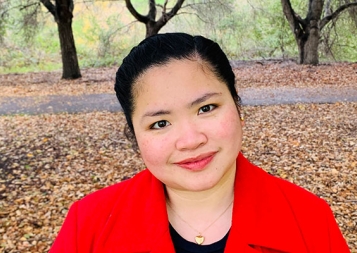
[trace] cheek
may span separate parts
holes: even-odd
[[[165,139],[145,137],[141,137],[143,138],[138,139],[138,143],[141,155],[142,158],[146,166],[149,167],[161,166],[166,163],[167,160],[169,156],[168,141]]]
[[[237,138],[241,139],[242,133],[242,129],[240,119],[238,114],[236,110],[229,110],[220,120],[217,129],[217,135],[219,138],[227,140],[227,139],[232,140],[237,139]]]

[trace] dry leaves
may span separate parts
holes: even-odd
[[[249,64],[239,65],[234,71],[236,75],[236,80],[239,88],[258,87],[279,87],[283,86],[300,87],[332,86],[334,87],[347,86],[356,87],[357,63],[334,63],[316,66],[306,65],[298,65],[293,62],[288,62],[284,61],[280,62],[273,62],[266,61],[262,62],[252,62]]]
[[[99,68],[85,69],[81,70],[83,78],[73,80],[61,80],[61,72],[57,71],[53,72],[43,72],[20,74],[12,74],[0,75],[0,96],[5,97],[43,96],[50,95],[76,95],[89,94],[110,93],[114,93],[113,84],[114,86],[115,75],[117,68],[111,67],[113,68]]]
[[[94,112],[81,114],[47,114],[34,116],[22,115],[0,117],[0,253],[33,252],[47,252],[61,225],[70,204],[89,193],[132,176],[144,167],[138,155],[131,150],[131,144],[124,138],[123,131],[125,119],[122,113]],[[271,173],[293,182],[324,198],[331,206],[352,252],[357,252],[357,116],[357,103],[339,103],[335,104],[305,104],[251,107],[244,107],[245,122],[243,152],[253,162]],[[356,82],[351,79],[351,72],[356,77],[356,64],[345,64],[326,66],[313,67],[279,64],[254,64],[239,67],[236,71],[239,87],[261,87],[269,85],[310,86],[332,84],[356,86]],[[46,73],[19,75],[14,79],[8,75],[0,76],[0,87],[2,96],[18,96],[54,94],[73,94],[112,92],[114,69],[88,70],[87,77],[77,81],[57,81],[61,74]],[[321,79],[324,75],[331,80],[326,83]],[[99,80],[91,83],[84,80]]]
[[[349,86],[356,87],[357,63],[333,63],[319,66],[299,65],[290,61],[272,61],[251,61],[253,62],[236,63],[232,63],[233,66],[237,66],[234,71],[237,77],[236,80],[239,88],[279,87],[283,86],[302,87],[331,86]],[[87,94],[114,93],[113,87],[117,67],[109,67],[107,68],[99,68],[81,69],[83,78],[72,81],[64,80],[60,80],[61,76],[61,71],[32,73],[22,74],[14,74],[0,75],[0,96],[5,97],[11,96],[12,97],[58,95],[76,95]]]
[[[101,113],[87,113],[89,114],[68,115],[12,116],[0,118],[0,166],[1,170],[0,193],[0,211],[1,235],[0,252],[46,252],[51,244],[61,225],[70,203],[95,190],[122,180],[131,176],[143,167],[138,157],[130,148],[130,144],[123,136],[122,131],[124,118],[121,114]]]
[[[330,204],[344,235],[348,242],[352,252],[357,252],[357,130],[357,118],[353,115],[357,115],[357,103],[338,103],[336,104],[304,105],[253,107],[245,108],[246,122],[243,153],[253,162],[273,174],[288,180],[305,188],[326,200]]]
[[[27,116],[9,116],[0,118],[0,157],[1,172],[0,191],[0,211],[1,235],[0,252],[44,252],[48,250],[62,223],[70,203],[93,191],[131,176],[143,168],[140,158],[131,149],[122,132],[125,117],[120,113],[92,112],[94,113]],[[357,150],[356,135],[357,119],[350,115],[357,115],[357,104],[353,103],[341,104],[307,105],[294,105],[255,107],[244,107],[246,121],[243,152],[251,161],[272,173],[304,187],[325,199],[331,206],[353,253],[357,251]]]

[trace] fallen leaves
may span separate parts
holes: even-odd
[[[121,114],[101,113],[91,113],[87,114],[69,115],[12,116],[0,118],[0,174],[0,225],[2,229],[0,241],[0,251],[13,252],[46,252],[51,244],[61,225],[70,203],[95,190],[122,180],[131,176],[143,167],[139,158],[130,148],[130,144],[123,136],[122,131],[124,118]]]
[[[1,96],[4,97],[44,96],[51,95],[69,95],[67,94],[76,95],[89,94],[110,93],[114,93],[113,86],[117,67],[113,67],[109,68],[93,68],[81,70],[83,77],[75,80],[61,80],[61,71],[45,72],[37,72],[22,74],[12,74],[0,75],[0,80]]]
[[[124,117],[122,113],[95,112],[83,114],[69,114],[26,116],[4,116],[0,118],[0,166],[1,170],[0,193],[0,252],[47,252],[59,230],[69,206],[74,201],[98,189],[130,177],[144,167],[138,155],[131,150],[131,145],[123,136]],[[357,115],[357,103],[341,103],[337,104],[244,107],[245,120],[243,152],[253,162],[271,173],[293,182],[311,191],[325,199],[330,205],[353,252],[357,251],[357,154],[356,135],[357,119],[350,115]]]
[[[273,62],[265,61],[264,64],[258,64],[253,61],[249,64],[242,64],[235,68],[236,81],[239,87],[239,88],[264,87],[280,87],[284,86],[297,87],[305,87],[328,86],[338,87],[343,86],[350,86],[355,87],[356,83],[357,63],[333,63],[316,66],[306,65],[297,65],[296,63],[287,61],[280,61]]]
[[[253,61],[240,64],[232,62],[236,76],[236,80],[239,88],[281,87],[285,86],[296,87],[307,87],[330,86],[334,87],[347,86],[355,87],[356,83],[357,63],[333,63],[316,66],[304,65],[298,65],[291,61],[264,61],[258,62]],[[61,80],[61,71],[45,72],[38,72],[22,74],[12,74],[0,75],[0,79],[1,97],[8,97],[40,96],[55,95],[76,95],[89,94],[114,93],[113,86],[115,82],[115,74],[118,67],[109,67],[105,68],[91,68],[81,70],[83,77],[75,80]]]
[[[273,174],[288,180],[305,188],[326,200],[330,205],[345,237],[348,242],[352,252],[357,252],[357,146],[356,142],[357,132],[357,118],[351,115],[357,115],[357,103],[338,103],[336,104],[313,104],[282,106],[249,107],[244,110],[246,122],[243,152],[253,162]]]
[[[0,116],[0,253],[31,252],[47,252],[58,232],[70,205],[74,201],[96,190],[128,178],[144,168],[139,155],[132,151],[130,142],[125,139],[123,132],[126,117],[121,113],[97,112],[76,114],[47,114],[32,116],[26,115]],[[249,160],[271,173],[295,183],[323,198],[330,204],[333,211],[352,252],[357,252],[357,117],[357,103],[338,103],[334,104],[308,104],[244,107],[244,115],[245,121],[243,151]],[[357,65],[344,63],[325,65],[314,67],[297,65],[293,63],[264,64],[239,65],[236,70],[238,87],[281,87],[347,86],[356,87],[355,76]],[[89,69],[84,71],[84,78],[73,81],[59,81],[60,73],[34,73],[23,75],[0,75],[1,97],[58,94],[72,95],[100,93],[112,93],[116,67],[106,69]]]

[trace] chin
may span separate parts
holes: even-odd
[[[190,182],[188,182],[184,184],[181,183],[181,184],[177,186],[183,190],[191,191],[193,192],[197,192],[209,190],[215,187],[219,182],[219,180],[215,180],[203,181],[198,182],[198,179],[195,179]]]

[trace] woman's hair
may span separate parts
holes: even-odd
[[[193,36],[183,33],[168,33],[164,34],[158,34],[147,38],[138,45],[132,49],[128,55],[124,59],[116,74],[115,91],[118,99],[124,112],[127,122],[125,133],[127,138],[136,144],[134,129],[132,121],[132,114],[135,108],[135,84],[140,76],[151,67],[163,65],[167,64],[171,60],[192,59],[201,59],[217,77],[219,79],[226,84],[237,106],[238,113],[240,113],[241,100],[236,91],[235,86],[235,77],[227,57],[218,44],[202,36]]]

